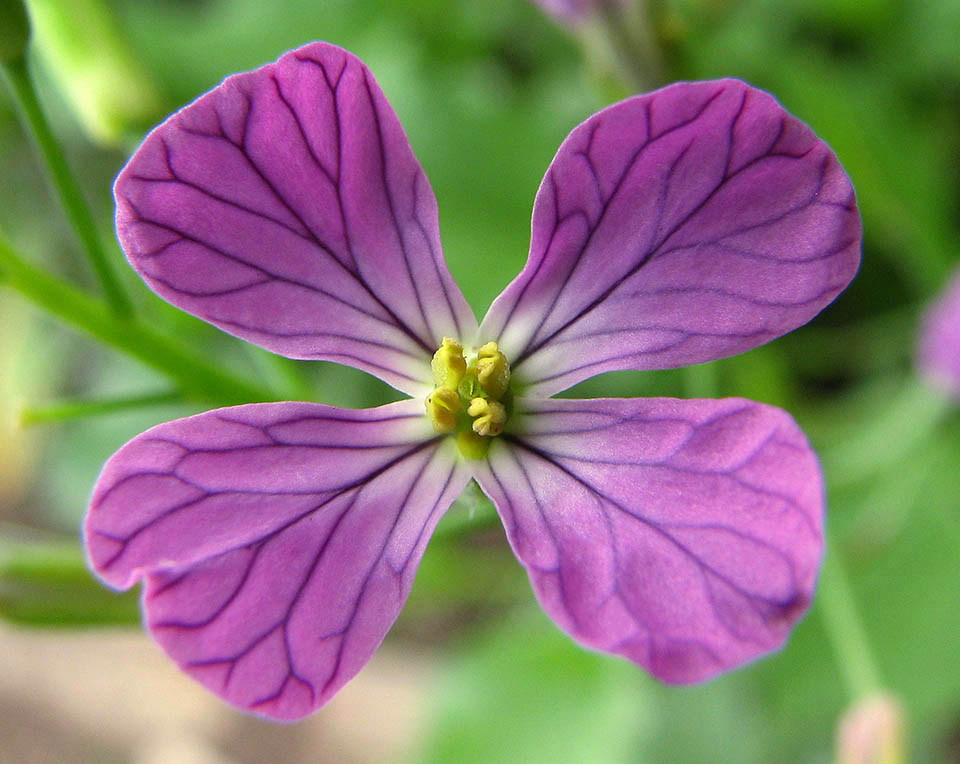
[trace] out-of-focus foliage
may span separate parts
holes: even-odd
[[[22,0],[5,0],[0,6],[0,60],[7,61],[22,56],[29,42],[29,24],[25,7]]]
[[[69,626],[103,624],[139,624],[135,592],[115,593],[106,590],[91,578],[80,549],[74,544],[4,540],[0,544],[0,614],[5,620],[20,624],[36,626]]]
[[[708,366],[716,395],[741,395],[787,407],[821,455],[827,478],[829,552],[847,573],[855,607],[882,682],[904,705],[912,757],[917,761],[956,761],[960,730],[960,606],[960,415],[918,386],[911,363],[917,318],[960,258],[960,5],[959,0],[657,0],[649,5],[669,79],[737,76],[769,91],[832,145],[854,182],[864,222],[864,261],[856,282],[812,324],[768,346]],[[449,511],[426,555],[409,604],[388,641],[437,654],[436,698],[422,729],[415,761],[822,762],[832,757],[835,725],[853,699],[822,597],[781,653],[700,687],[664,688],[625,662],[580,651],[541,616],[487,503],[473,496]],[[548,162],[570,128],[611,99],[611,84],[594,80],[577,41],[525,0],[391,2],[387,0],[289,0],[281,5],[251,0],[110,0],[105,6],[144,70],[173,104],[186,103],[231,72],[252,68],[312,38],[348,47],[368,63],[397,111],[438,197],[444,249],[454,275],[478,316],[521,266],[526,255],[532,199]],[[200,410],[190,403],[165,405],[34,428],[16,464],[20,474],[3,473],[3,519],[73,537],[102,460],[124,441],[152,424]],[[3,412],[60,398],[145,394],[162,384],[153,371],[73,334],[1,290],[4,344],[11,314],[31,339],[15,369],[4,354],[3,379],[18,379],[16,403],[4,388]],[[123,271],[143,321],[187,340],[223,365],[288,397],[352,406],[374,405],[398,397],[380,382],[341,367],[277,361],[167,307]],[[89,283],[6,98],[0,97],[0,227],[22,252],[80,285]],[[126,156],[93,146],[53,82],[70,82],[49,68],[57,62],[34,56],[43,95],[106,239],[112,237],[110,183]],[[586,382],[566,395],[697,395],[681,372],[619,373]],[[35,568],[22,570],[17,586],[44,586]]]

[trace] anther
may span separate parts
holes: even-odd
[[[426,409],[434,429],[439,433],[450,433],[456,428],[456,413],[460,408],[460,400],[456,390],[449,387],[438,387],[427,396],[425,401]]]
[[[509,387],[510,375],[510,366],[504,354],[500,352],[496,342],[489,342],[479,349],[476,362],[476,373],[477,379],[484,392],[492,399],[497,400],[503,397]]]
[[[447,387],[456,390],[467,369],[462,346],[451,338],[444,337],[441,345],[432,358],[431,364],[435,385],[439,387]]]
[[[467,414],[475,418],[472,425],[473,431],[482,436],[495,436],[501,434],[506,418],[506,411],[504,405],[496,401],[477,397],[472,400],[467,410]]]

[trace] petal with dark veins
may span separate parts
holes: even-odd
[[[125,588],[145,578],[144,617],[156,640],[183,669],[230,703],[272,718],[297,719],[321,706],[366,663],[399,613],[428,540],[440,516],[470,480],[469,472],[459,464],[452,439],[437,439],[422,412],[422,402],[410,400],[360,412],[307,403],[256,404],[213,411],[158,426],[133,439],[108,461],[96,486],[86,524],[87,547],[93,569],[110,585]]]
[[[117,236],[132,265],[163,299],[231,333],[291,358],[333,360],[368,371],[410,395],[422,394],[430,385],[429,360],[444,336],[472,338],[477,322],[446,267],[441,251],[435,197],[394,113],[370,72],[356,56],[327,43],[314,43],[285,54],[275,63],[229,78],[153,130],[122,171],[115,184]]]
[[[513,550],[527,570],[541,606],[560,627],[585,646],[622,655],[667,682],[697,682],[780,646],[810,603],[822,551],[822,481],[817,461],[802,432],[784,411],[742,399],[706,400],[642,399],[553,400],[520,399],[507,431],[491,444],[487,461],[474,465],[475,478],[497,507]]]
[[[830,149],[769,95],[736,80],[678,84],[616,104],[592,116],[573,131],[560,148],[541,184],[534,207],[530,254],[523,270],[495,301],[481,324],[481,335],[499,343],[526,395],[549,396],[595,374],[611,370],[673,368],[732,355],[760,345],[809,321],[848,284],[859,266],[861,229],[851,184]]]

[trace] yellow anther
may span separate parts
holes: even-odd
[[[434,430],[442,434],[455,434],[458,449],[464,457],[480,459],[486,454],[491,438],[502,433],[507,419],[507,411],[511,404],[510,389],[510,368],[506,358],[499,350],[496,342],[487,342],[467,364],[461,343],[446,336],[432,358],[431,367],[436,387],[425,399],[426,412]],[[466,408],[466,417],[462,412]]]
[[[449,388],[455,391],[466,371],[466,363],[461,345],[451,338],[444,337],[441,345],[432,358],[431,365],[436,386]]]
[[[506,409],[500,402],[477,397],[471,401],[467,410],[468,415],[475,417],[472,428],[475,433],[482,436],[495,436],[501,434],[506,418]]]
[[[455,389],[441,386],[437,388],[427,396],[425,403],[427,412],[435,431],[439,433],[450,433],[456,428],[456,413],[460,408],[460,399]]]
[[[499,400],[507,391],[510,379],[510,366],[505,356],[499,350],[496,342],[489,342],[479,349],[476,362],[476,371],[477,379],[485,393],[494,400]]]

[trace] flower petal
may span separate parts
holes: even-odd
[[[86,522],[86,540],[92,567],[107,583],[124,588],[145,577],[144,618],[159,644],[187,673],[233,704],[273,718],[297,719],[323,704],[366,663],[394,621],[410,589],[415,571],[435,523],[471,477],[457,459],[452,439],[436,439],[418,401],[404,401],[375,409],[354,411],[301,403],[258,404],[222,409],[157,426],[130,441],[108,461],[96,487]]]
[[[584,645],[623,655],[667,682],[697,682],[779,646],[809,605],[822,550],[822,486],[819,468],[802,432],[784,411],[742,399],[709,400],[637,399],[561,400],[522,399],[510,423],[517,434],[504,434],[491,445],[487,463],[475,466],[475,477],[499,511],[515,554],[527,569],[540,604],[559,626]]]
[[[597,373],[620,369],[660,369],[698,363],[742,352],[802,325],[833,300],[855,274],[859,263],[861,229],[851,184],[830,149],[767,94],[734,80],[678,84],[610,106],[576,128],[561,146],[540,187],[534,209],[530,255],[524,269],[494,303],[482,323],[481,337],[498,341],[530,395],[548,396]]]
[[[442,258],[435,197],[390,105],[364,64],[346,51],[324,43],[314,43],[285,54],[275,63],[230,78],[153,129],[118,177],[115,187],[118,237],[132,265],[162,298],[230,333],[292,358],[335,360],[367,371],[416,396],[430,385],[429,360],[444,336],[472,337],[477,323]]]
[[[932,383],[953,397],[960,400],[960,271],[957,271],[943,292],[927,311],[923,319],[918,339],[917,362],[920,369]]]

